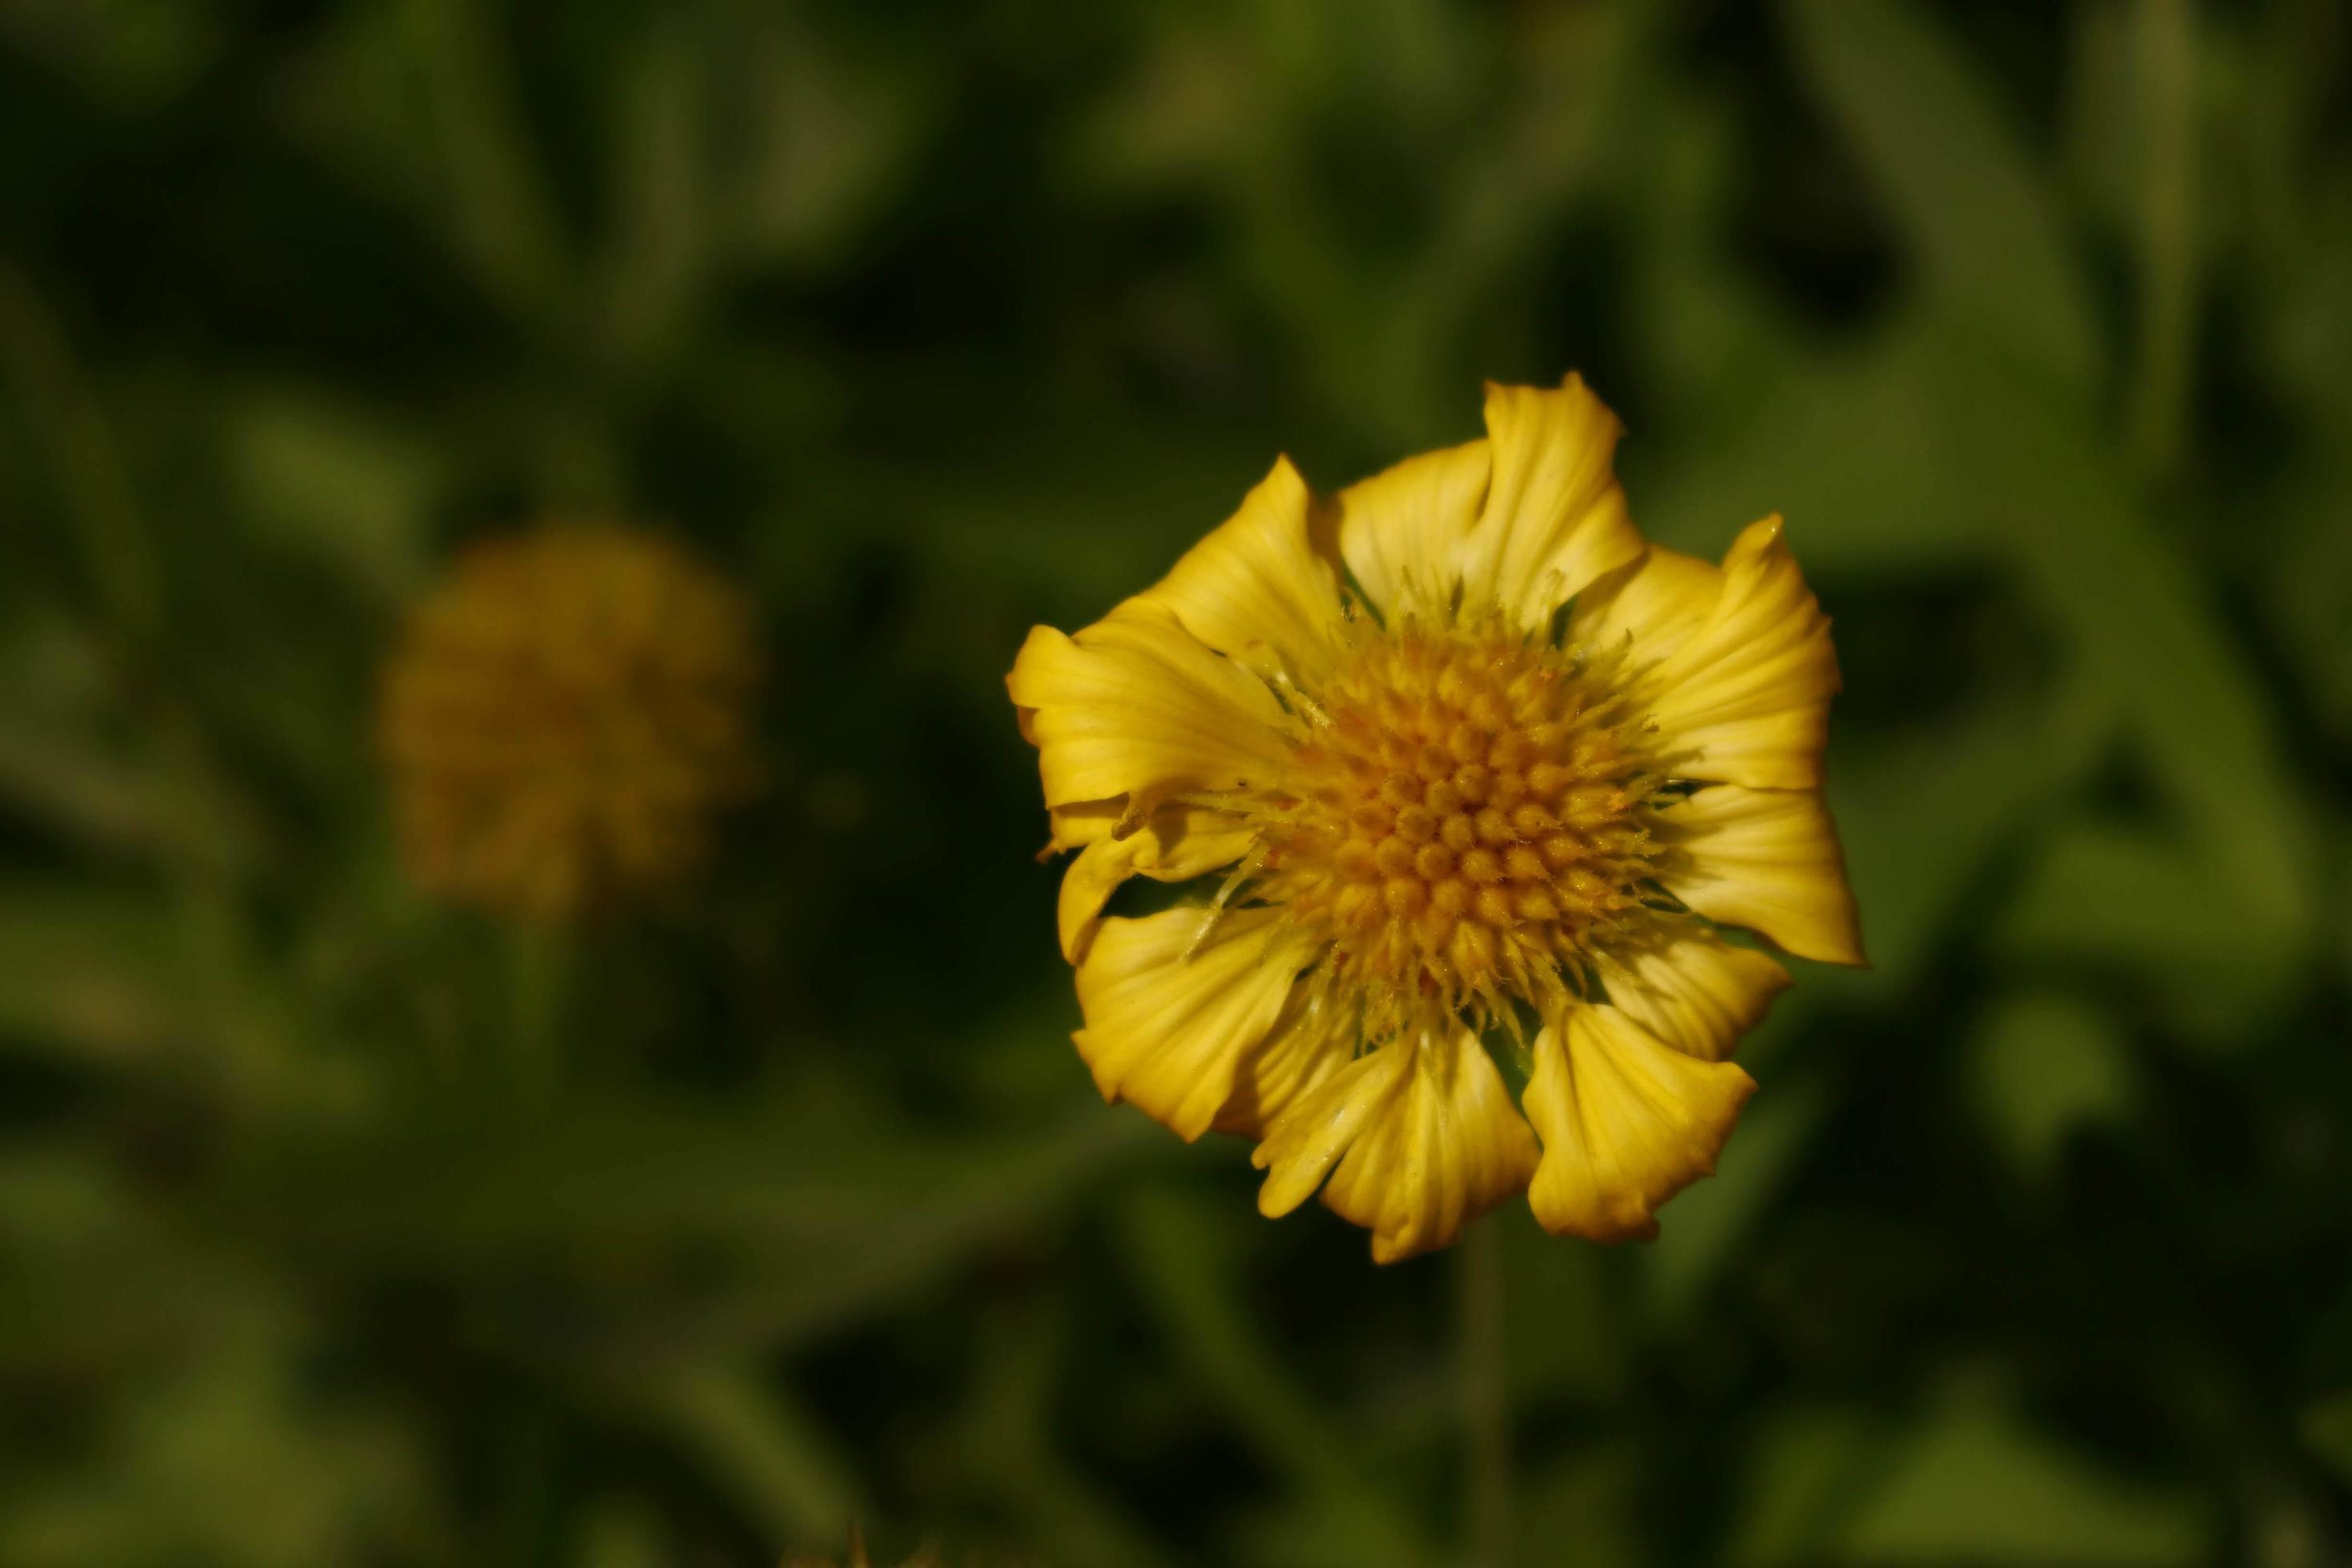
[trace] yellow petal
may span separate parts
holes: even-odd
[[[1046,851],[1041,857],[1084,847],[1112,835],[1128,813],[1127,802],[1121,798],[1056,806],[1049,809],[1050,837]],[[1025,736],[1027,721],[1034,717],[1029,710],[1018,710],[1024,721],[1024,736],[1034,743],[1034,736]]]
[[[1233,863],[1248,851],[1255,836],[1229,814],[1202,808],[1169,806],[1153,814],[1139,830],[1121,837],[1106,833],[1093,838],[1067,869],[1059,892],[1059,929],[1065,958],[1078,963],[1109,896],[1130,876],[1139,874],[1163,881],[1182,881]]]
[[[1706,619],[1643,679],[1667,764],[1675,775],[1766,788],[1818,787],[1829,700],[1840,685],[1829,625],[1782,538],[1782,524],[1777,515],[1747,528],[1725,557],[1721,591]]]
[[[1127,797],[1143,810],[1179,792],[1231,790],[1262,784],[1282,773],[1287,755],[1282,709],[1262,680],[1191,636],[1165,608],[1131,600],[1073,637],[1042,626],[1032,630],[1007,680],[1013,703],[1031,711],[1025,727],[1038,747],[1046,805],[1061,806]]]
[[[1535,1045],[1536,1068],[1523,1101],[1544,1147],[1530,1188],[1531,1207],[1546,1230],[1604,1242],[1655,1235],[1654,1210],[1690,1183],[1713,1173],[1715,1161],[1754,1084],[1743,1069],[1728,1062],[1708,1062],[1671,1048],[1613,1005],[1571,1005],[1559,1025],[1543,1029]]]
[[[1125,1099],[1191,1142],[1206,1131],[1233,1092],[1238,1065],[1266,1036],[1281,1011],[1298,967],[1299,949],[1276,910],[1231,910],[1217,918],[1202,909],[1178,909],[1139,920],[1104,920],[1076,972],[1076,987],[1086,1026],[1073,1037],[1106,1100]]]
[[[1341,605],[1336,565],[1315,549],[1309,534],[1314,498],[1286,457],[1245,498],[1236,513],[1187,552],[1166,576],[1139,598],[1165,606],[1201,641],[1260,672],[1312,669],[1340,620]]]
[[[1790,952],[1826,963],[1864,964],[1856,909],[1846,881],[1843,853],[1823,800],[1817,790],[1748,790],[1734,784],[1706,786],[1659,814],[1659,839],[1667,849],[1658,880],[1692,909],[1719,922],[1751,927]]]
[[[1454,584],[1454,554],[1478,521],[1490,476],[1489,446],[1484,439],[1416,456],[1342,490],[1336,499],[1338,544],[1349,570],[1374,607],[1391,618],[1417,606],[1433,613],[1444,605]]]
[[[1295,987],[1282,1014],[1259,1047],[1246,1056],[1237,1072],[1233,1093],[1213,1121],[1214,1131],[1255,1138],[1263,1138],[1276,1119],[1350,1062],[1360,1041],[1360,1022],[1351,1010],[1335,1005],[1326,993],[1303,984]]]
[[[1723,571],[1711,563],[1652,542],[1638,561],[1611,573],[1579,595],[1570,623],[1570,639],[1599,654],[1625,653],[1638,667],[1669,658],[1706,622],[1721,595]]]
[[[1768,954],[1730,944],[1716,932],[1692,923],[1674,932],[1663,942],[1612,955],[1622,972],[1612,966],[1608,974],[1609,995],[1619,1008],[1674,1048],[1711,1061],[1728,1058],[1740,1037],[1762,1020],[1775,997],[1792,983],[1786,970]]]
[[[1488,385],[1486,411],[1493,473],[1480,518],[1455,552],[1456,570],[1469,601],[1501,605],[1527,628],[1547,627],[1554,611],[1601,575],[1635,559],[1643,547],[1611,466],[1622,426],[1578,376],[1571,374],[1558,390]]]
[[[1475,1037],[1465,1031],[1447,1042],[1429,1038],[1409,1048],[1392,1045],[1382,1051],[1408,1049],[1412,1061],[1399,1091],[1383,1103],[1339,1163],[1323,1193],[1323,1202],[1335,1212],[1372,1230],[1371,1253],[1376,1263],[1391,1262],[1456,1241],[1465,1225],[1526,1189],[1539,1156],[1534,1135],[1512,1100],[1497,1068]]]
[[[1288,1214],[1311,1194],[1363,1130],[1398,1091],[1410,1064],[1408,1051],[1393,1045],[1361,1055],[1332,1073],[1276,1118],[1253,1155],[1253,1164],[1269,1173],[1259,1195],[1259,1210],[1270,1219]]]

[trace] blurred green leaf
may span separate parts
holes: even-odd
[[[2088,1468],[2068,1450],[2000,1414],[1961,1406],[1944,1411],[1896,1446],[1873,1494],[1838,1533],[1831,1560],[1861,1563],[2099,1565],[2103,1568],[2149,1568],[2205,1561],[2213,1543],[2203,1509],[2192,1499],[2132,1485]]]
[[[0,636],[0,799],[32,821],[116,850],[147,847],[173,827],[166,787],[131,743],[105,721],[116,712],[105,659],[88,630],[56,613],[21,614]]]
[[[436,180],[429,215],[444,220],[456,254],[472,264],[488,290],[526,321],[549,319],[569,302],[569,263],[538,152],[531,142],[517,96],[502,28],[494,14],[454,0],[399,0],[401,58],[415,73]]]
[[[1657,1554],[1644,1549],[1642,1523],[1631,1503],[1637,1495],[1638,1477],[1633,1454],[1626,1447],[1603,1445],[1577,1450],[1553,1460],[1524,1482],[1526,1503],[1514,1560],[1525,1568],[1548,1568],[1570,1561],[1578,1568],[1634,1568],[1657,1560]]]
[[[2048,801],[2076,787],[2114,730],[2107,702],[2089,682],[2077,680],[2057,688],[2039,709],[2011,699],[1988,703],[1927,733],[1880,743],[1832,776],[1830,789],[1874,970],[1866,973],[1812,977],[1817,985],[1860,991],[1911,984],[1947,933],[1945,924],[2000,847],[2039,826]],[[1937,825],[1932,834],[1918,831],[1922,820]]]
[[[260,1339],[221,1344],[170,1380],[124,1399],[101,1439],[111,1463],[98,1475],[63,1476],[19,1490],[0,1511],[0,1559],[29,1568],[101,1562],[131,1565],[215,1562],[253,1568],[313,1568],[321,1562],[364,1560],[373,1551],[430,1542],[415,1459],[399,1428],[375,1413],[338,1407],[304,1391],[277,1346]]]
[[[227,406],[225,441],[249,522],[261,541],[316,562],[377,603],[391,603],[417,588],[425,569],[432,514],[449,480],[446,459],[429,437],[319,386],[264,384]]]
[[[2164,879],[2200,894],[2171,904],[2180,934],[2196,929],[2216,956],[2205,974],[2217,984],[2262,994],[2293,973],[2310,940],[2312,826],[2294,791],[2272,710],[2245,659],[2225,637],[2189,569],[2136,516],[2124,479],[2062,407],[2021,393],[1982,355],[1953,338],[1939,389],[1942,413],[1975,479],[1989,520],[1997,521],[2044,615],[2065,631],[2075,658],[2115,696],[2150,763],[2155,785],[2182,832],[2179,867]],[[2117,897],[2156,890],[2145,880],[2123,887],[2107,875],[2126,864],[2106,835],[2070,842],[2103,846],[2087,860],[2061,847],[2042,864],[2022,907],[2066,913],[2063,920],[2025,917],[2036,945],[2096,943],[2104,924],[2126,946],[2147,928],[2141,911]],[[2146,949],[2140,954],[2150,973],[2169,972],[2178,952]],[[2234,960],[2252,949],[2269,960],[2249,974]]]
[[[1983,562],[1991,549],[1976,500],[1936,416],[1932,356],[1918,338],[1900,337],[1864,354],[1820,355],[1802,347],[1764,371],[1762,385],[1745,389],[1700,450],[1654,457],[1639,439],[1629,442],[1623,461],[1643,527],[1661,540],[1710,559],[1719,557],[1740,525],[1775,512],[1785,515],[1790,546],[1813,578],[1834,582],[1866,574],[1918,574]]]
[[[62,1053],[71,1059],[119,1067],[154,1062],[182,1027],[191,1001],[189,958],[177,922],[157,909],[152,896],[80,884],[12,879],[0,883],[0,1031],[22,1047]]]
[[[807,1100],[740,1106],[727,1112],[675,1102],[575,1093],[534,1103],[488,1096],[444,1108],[411,1103],[361,1125],[283,1126],[247,1141],[224,1174],[215,1197],[223,1222],[310,1256],[458,1268],[498,1260],[555,1259],[658,1242],[760,1237],[771,1251],[799,1261],[812,1309],[836,1289],[939,1267],[1038,1210],[1072,1200],[1085,1176],[1142,1142],[1128,1120],[1090,1105],[1055,1128],[928,1136],[856,1099],[830,1098],[818,1116]],[[281,1208],[276,1195],[295,1189],[308,1195],[299,1211]]]
[[[672,1559],[663,1544],[663,1534],[651,1509],[617,1500],[608,1503],[591,1505],[582,1529],[583,1544],[579,1558],[580,1568],[667,1568]]]
[[[982,1339],[971,1361],[972,1388],[964,1418],[951,1434],[957,1464],[1005,1499],[1024,1521],[1023,1537],[1033,1542],[1047,1563],[1118,1563],[1157,1568],[1170,1561],[1159,1543],[1083,1473],[1083,1456],[1067,1454],[1059,1436],[1061,1404],[1072,1391],[1066,1382],[1073,1342],[1068,1311],[1024,1302],[1026,1311],[1001,1311],[982,1324]]]
[[[1512,1408],[1530,1408],[1559,1395],[1602,1402],[1621,1393],[1631,1365],[1622,1326],[1610,1299],[1614,1259],[1601,1248],[1564,1245],[1540,1229],[1524,1205],[1514,1204],[1480,1222],[1499,1229],[1505,1258],[1507,1363]]]
[[[2352,1479],[2352,1391],[2332,1395],[2307,1407],[2303,1413],[2299,1424],[2302,1439],[2345,1479]]]
[[[2352,640],[2342,634],[2352,622],[2352,527],[2345,526],[2342,500],[2352,494],[2352,444],[2332,446],[2314,454],[2292,479],[2277,508],[2281,527],[2265,568],[2273,623],[2307,684],[2317,715],[2339,742],[2352,741]]]
[[[1751,1439],[1755,1461],[1744,1498],[1734,1515],[1724,1557],[1735,1568],[1775,1568],[1822,1561],[1832,1531],[1867,1489],[1885,1458],[1885,1426],[1858,1410],[1805,1407],[1772,1413]]]
[[[2229,1035],[2237,1014],[2267,1005],[2309,955],[2296,943],[2297,931],[2267,912],[2258,915],[2240,903],[2213,901],[2214,874],[2162,837],[2094,822],[2070,822],[2043,835],[2032,878],[2004,918],[1999,932],[2003,948],[2022,958],[2044,962],[2058,958],[2141,976],[2175,1023],[2206,1037]]]
[[[826,1540],[846,1525],[872,1515],[872,1505],[846,1467],[836,1442],[780,1389],[743,1367],[663,1363],[648,1369],[643,1394],[656,1416],[729,1485],[745,1516],[760,1521],[778,1542]]]
[[[2021,1175],[2042,1177],[2051,1172],[2067,1137],[2081,1128],[2119,1118],[2128,1110],[2135,1088],[2134,1068],[2126,1045],[2107,1015],[2078,996],[2051,992],[2022,992],[2003,997],[1979,1025],[1969,1058],[1969,1078],[1977,1105],[1997,1144]]]
[[[2062,157],[2067,184],[2084,220],[2120,242],[2129,235],[2141,204],[2146,148],[2140,137],[2141,61],[2134,47],[2135,10],[2126,5],[2076,6],[2068,19],[2068,71],[2064,89]]]
[[[1200,1200],[1170,1187],[1139,1189],[1125,1205],[1119,1239],[1139,1287],[1166,1329],[1174,1350],[1225,1408],[1267,1469],[1293,1478],[1304,1489],[1303,1507],[1297,1518],[1270,1530],[1273,1560],[1340,1567],[1370,1561],[1402,1564],[1433,1560],[1407,1515],[1360,1468],[1344,1427],[1324,1412],[1252,1321],[1234,1269],[1234,1240]]]
[[[1643,1280],[1647,1303],[1672,1324],[1686,1321],[1727,1261],[1738,1255],[1741,1246],[1801,1160],[1825,1110],[1822,1090],[1803,1084],[1775,1085],[1759,1090],[1742,1111],[1736,1134],[1721,1154],[1716,1177],[1695,1184],[1675,1198],[1658,1241],[1645,1250]]]
[[[714,240],[705,111],[709,83],[687,11],[677,8],[655,12],[625,59],[613,153],[618,216],[608,258],[610,305],[615,347],[631,363],[677,352],[688,312],[702,298]]]
[[[2189,0],[2142,0],[2135,14],[2136,139],[2142,151],[2137,230],[2138,331],[2133,385],[2131,443],[2141,470],[2156,479],[2171,479],[2179,466],[2188,413],[2202,247],[2199,231],[2197,164],[2201,149],[2204,96],[2199,91],[2195,22]]]
[[[2006,358],[2032,365],[2076,395],[2088,391],[2098,363],[2092,312],[2053,194],[1996,92],[1968,62],[1966,52],[1906,0],[1787,0],[1782,7],[1813,89],[1841,124],[1903,234],[1940,306]]]
[[[222,18],[206,7],[175,4],[171,0],[11,0],[0,7],[0,33],[71,76],[109,102],[131,109],[148,110],[184,90],[215,58],[224,41]]]
[[[42,468],[90,597],[116,635],[151,640],[159,633],[166,595],[150,531],[110,418],[58,321],[30,279],[0,264],[0,404],[28,434],[25,447]]]
[[[0,1157],[0,1252],[13,1274],[5,1335],[0,1337],[0,1373],[17,1377],[102,1379],[175,1364],[256,1324],[282,1321],[287,1310],[282,1286],[215,1242],[180,1228],[177,1214],[143,1196],[105,1150],[67,1141],[17,1138]]]
[[[745,261],[782,261],[811,271],[839,265],[901,190],[909,162],[920,156],[937,117],[940,89],[926,63],[913,57],[860,53],[822,35],[793,12],[758,12],[746,37],[731,37],[710,48],[740,73],[740,94],[745,124],[736,144],[740,153],[716,216],[730,225],[729,237]]]

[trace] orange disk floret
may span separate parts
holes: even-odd
[[[1368,1033],[1381,1037],[1437,1016],[1466,1013],[1508,1023],[1507,995],[1540,1004],[1568,989],[1562,974],[1584,964],[1593,943],[1640,905],[1653,847],[1645,819],[1653,785],[1637,732],[1602,683],[1558,646],[1492,624],[1467,627],[1406,623],[1391,630],[1359,618],[1331,674],[1301,696],[1321,717],[1296,753],[1292,795],[1261,808],[1266,867],[1257,892],[1326,931],[1333,982],[1365,1000]]]

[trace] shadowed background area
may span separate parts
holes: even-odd
[[[839,1545],[853,1517],[891,1554],[935,1539],[980,1562],[1053,1565],[2330,1564],[2352,1543],[2352,21],[2336,1],[1445,5],[1428,0],[751,5],[750,0],[0,0],[0,1564],[717,1568]],[[1461,1350],[1458,1260],[1370,1267],[1362,1233],[1318,1210],[1261,1221],[1243,1144],[1180,1142],[1095,1096],[1076,1054],[1035,775],[1001,680],[1031,624],[1082,625],[1153,578],[1286,450],[1322,489],[1477,431],[1480,378],[1550,382],[1574,367],[1618,409],[1633,514],[1654,537],[1714,557],[1746,521],[1780,510],[1840,639],[1831,782],[1875,969],[1801,973],[1741,1058],[1762,1083],[1717,1178],[1671,1204],[1656,1244],[1599,1250],[1501,1215],[1507,1333],[1499,1385]],[[554,519],[619,519],[682,545],[745,599],[763,665],[747,798],[721,817],[709,868],[619,911],[550,926],[442,906],[404,873],[375,704],[404,616],[469,543]],[[1501,1400],[1513,1441],[1507,1511],[1464,1429]]]

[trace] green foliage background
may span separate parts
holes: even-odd
[[[1158,573],[1286,449],[1325,488],[1477,429],[1478,382],[1586,373],[1630,425],[1621,471],[1651,533],[1706,553],[1777,509],[1840,628],[1833,791],[1877,968],[1807,972],[1744,1056],[1763,1083],[1718,1177],[1674,1204],[1659,1243],[1611,1252],[1501,1228],[1519,1564],[2337,1563],[2352,1533],[2352,18],[2333,0],[1440,5],[1432,0],[751,5],[748,0],[0,0],[0,1564],[764,1565],[860,1518],[894,1551],[930,1535],[998,1562],[1346,1565],[1471,1561],[1456,1259],[1371,1268],[1361,1235],[1318,1211],[1264,1223],[1239,1144],[1179,1142],[1094,1095],[1074,1054],[1034,775],[1000,679],[1030,623],[1083,624]],[[763,792],[696,898],[572,941],[533,940],[422,904],[398,882],[366,738],[373,672],[398,612],[463,538],[556,512],[623,514],[686,534],[758,598],[771,659]]]

